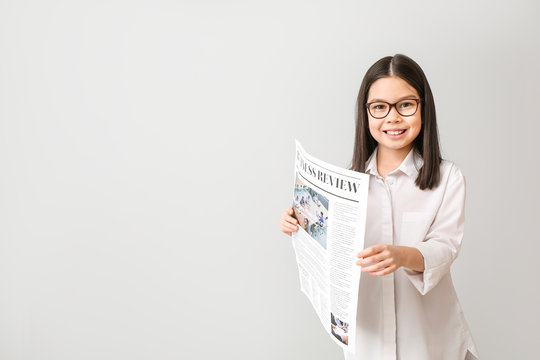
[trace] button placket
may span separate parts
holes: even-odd
[[[394,279],[394,273],[386,275],[382,277],[383,306],[383,320],[384,324],[383,357],[384,360],[396,360],[396,328],[394,288],[395,288]],[[381,179],[382,184],[385,189],[387,196],[387,202],[382,205],[383,217],[382,224],[382,243],[393,245],[393,216],[392,195],[389,184],[393,183],[393,179],[387,177],[386,179]]]

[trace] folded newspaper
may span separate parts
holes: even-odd
[[[342,168],[326,163],[307,154],[296,139],[295,180],[293,202],[294,215],[299,222],[299,231],[293,232],[292,241],[298,266],[301,291],[308,297],[325,329],[339,346],[351,353],[355,353],[356,318],[360,273],[360,269],[355,263],[357,253],[363,249],[369,178],[366,174]]]

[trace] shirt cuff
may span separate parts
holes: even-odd
[[[437,285],[444,276],[449,272],[451,263],[457,254],[453,254],[449,256],[448,252],[442,251],[438,248],[427,242],[422,242],[413,246],[420,251],[424,259],[424,271],[421,272],[406,268],[404,268],[404,272],[411,282],[420,293],[422,295],[426,294]]]

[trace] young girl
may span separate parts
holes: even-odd
[[[345,359],[380,360],[451,360],[478,359],[479,355],[452,283],[450,267],[460,251],[464,230],[465,178],[455,164],[441,158],[433,95],[424,73],[417,63],[405,55],[399,54],[382,58],[370,67],[362,82],[357,101],[357,117],[354,150],[351,169],[370,175],[365,238],[365,248],[356,255],[361,276],[357,314],[356,354],[344,353]],[[280,230],[289,235],[299,228],[289,206],[281,217]]]

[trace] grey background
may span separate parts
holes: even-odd
[[[292,197],[294,137],[300,139],[308,152],[336,165],[348,166],[352,155],[355,99],[366,68],[383,56],[404,52],[423,67],[435,95],[443,155],[458,164],[467,179],[466,233],[461,254],[453,266],[454,283],[482,359],[536,359],[540,296],[538,281],[538,127],[540,6],[534,1],[467,1],[441,2],[426,1],[334,2],[308,1],[53,1],[0,1],[0,360],[116,359],[342,359],[342,353],[325,332],[305,296],[300,292],[291,240],[278,231],[279,216]]]

